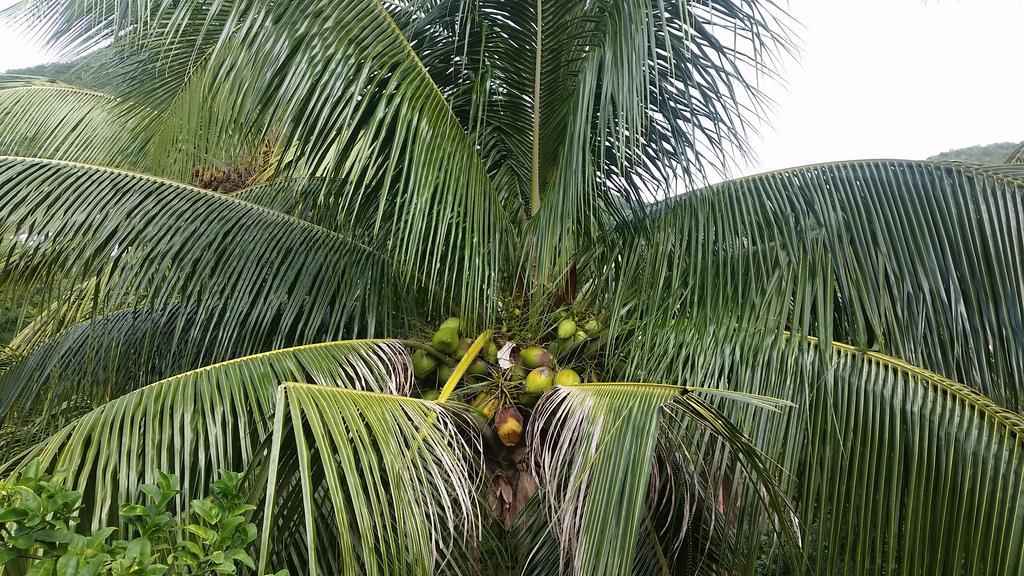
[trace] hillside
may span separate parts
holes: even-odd
[[[1010,142],[985,145],[978,145],[965,148],[947,151],[927,158],[932,161],[962,161],[986,164],[1000,164],[1005,162],[1010,155],[1021,144]]]
[[[104,73],[104,67],[110,55],[106,49],[101,49],[75,60],[68,62],[56,62],[38,65],[26,68],[10,70],[4,73],[14,75],[36,76],[49,78],[84,88],[99,90],[103,90],[110,81],[110,73]]]

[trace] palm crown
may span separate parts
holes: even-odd
[[[86,495],[83,523],[99,527],[159,469],[182,477],[183,498],[201,495],[219,469],[243,470],[262,530],[259,570],[290,568],[293,574],[493,573],[660,574],[765,571],[1014,574],[1024,568],[1024,421],[1020,418],[1024,291],[1020,220],[1024,167],[865,160],[799,168],[699,188],[744,149],[749,124],[767,102],[757,84],[790,49],[787,16],[770,0],[683,2],[424,0],[93,2],[74,0],[25,0],[6,13],[72,57],[103,46],[98,89],[33,77],[0,78],[0,202],[4,234],[3,299],[36,313],[4,353],[0,403],[9,468],[36,459]],[[503,450],[464,402],[497,379],[505,406],[519,385],[497,361],[476,381],[464,373],[490,342],[539,343],[563,315],[594,319],[600,328],[556,357],[583,372],[584,382],[552,387],[527,414],[525,449]],[[473,347],[454,360],[421,341],[440,319],[455,314]],[[438,400],[424,399],[409,355],[414,348],[453,369]]]

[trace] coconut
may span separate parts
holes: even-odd
[[[459,347],[459,338],[457,329],[446,327],[438,330],[433,336],[431,341],[434,347],[446,354],[453,354]]]
[[[484,348],[484,356],[487,361],[493,364],[496,364],[498,360],[497,356],[498,352],[498,349],[496,345],[492,339]]]
[[[583,328],[588,334],[597,332],[600,328],[599,322],[595,319],[591,319],[584,324]]]
[[[564,347],[562,341],[558,340],[553,340],[546,345],[550,353],[551,354],[556,357],[560,355],[564,351]]]
[[[517,381],[523,381],[528,375],[528,370],[521,365],[518,364],[513,367],[512,372],[510,377],[510,381],[516,382]]]
[[[487,364],[481,360],[477,360],[472,363],[468,368],[467,373],[473,375],[484,375],[488,374],[489,370]]]
[[[560,321],[557,327],[558,339],[568,339],[573,337],[577,330],[577,324],[571,319],[567,318]]]
[[[499,407],[499,402],[496,394],[492,391],[485,392],[480,392],[473,400],[472,405],[483,413],[486,418],[489,418],[495,414]]]
[[[575,342],[581,342],[586,341],[588,337],[588,333],[582,330],[576,330],[574,337]]]
[[[530,408],[534,407],[542,395],[538,394],[530,393],[526,392],[522,392],[518,398],[519,404],[525,407]]]
[[[497,412],[494,423],[494,427],[503,444],[509,447],[514,446],[520,442],[524,426],[522,417],[514,407],[506,407]]]
[[[468,351],[472,345],[472,341],[468,339],[464,339],[459,342],[457,349],[452,355],[455,359],[461,360],[465,355]]]
[[[523,365],[528,368],[532,369],[550,365],[552,358],[550,353],[543,348],[535,346],[530,346],[520,351],[520,357]]]
[[[554,378],[554,384],[561,387],[577,385],[581,383],[581,379],[577,372],[571,369],[563,369],[558,371]]]
[[[535,369],[528,374],[525,381],[524,388],[526,392],[538,394],[542,393],[553,385],[555,373],[547,367],[541,367]]]
[[[456,332],[461,333],[462,327],[462,322],[460,318],[456,317],[451,317],[442,322],[438,329],[450,328],[454,328]]]
[[[451,366],[442,363],[438,365],[436,374],[439,385],[444,386],[453,374],[454,370]]]
[[[440,396],[440,390],[436,389],[428,389],[423,392],[421,396],[423,400],[433,401],[437,401]]]
[[[437,365],[436,359],[430,354],[423,350],[416,350],[412,356],[412,361],[416,378],[421,379],[431,374],[435,369]]]

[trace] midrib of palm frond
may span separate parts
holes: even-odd
[[[952,396],[982,412],[999,423],[1024,442],[1024,418],[1018,413],[1001,406],[971,387],[956,382],[942,375],[910,363],[900,358],[869,350],[860,349],[846,343],[831,341],[828,346],[840,353],[846,355],[865,358],[896,369],[905,374],[928,382]],[[808,335],[805,340],[814,345],[819,345],[819,339]]]

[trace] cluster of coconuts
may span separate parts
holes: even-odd
[[[214,168],[195,168],[191,175],[191,182],[196,186],[205,189],[227,193],[233,192],[248,186],[254,181],[256,177],[270,166],[273,158],[274,149],[272,143],[266,142],[254,153],[246,153],[240,158],[226,165]]]
[[[523,412],[529,413],[547,390],[556,385],[565,387],[580,384],[582,380],[578,372],[569,366],[559,365],[557,356],[587,341],[600,327],[596,320],[590,319],[581,329],[573,318],[563,318],[558,323],[552,339],[544,345],[509,345],[509,339],[502,334],[495,334],[469,366],[465,376],[457,385],[454,396],[463,401],[468,401],[483,421],[491,425],[504,446],[513,447],[519,443],[525,426]],[[472,345],[472,340],[463,337],[463,324],[459,318],[453,317],[444,321],[431,337],[432,351],[418,349],[413,352],[413,368],[419,383],[422,399],[438,400],[442,388],[452,375],[456,363],[463,358]],[[505,369],[499,361],[499,343],[507,351]]]

